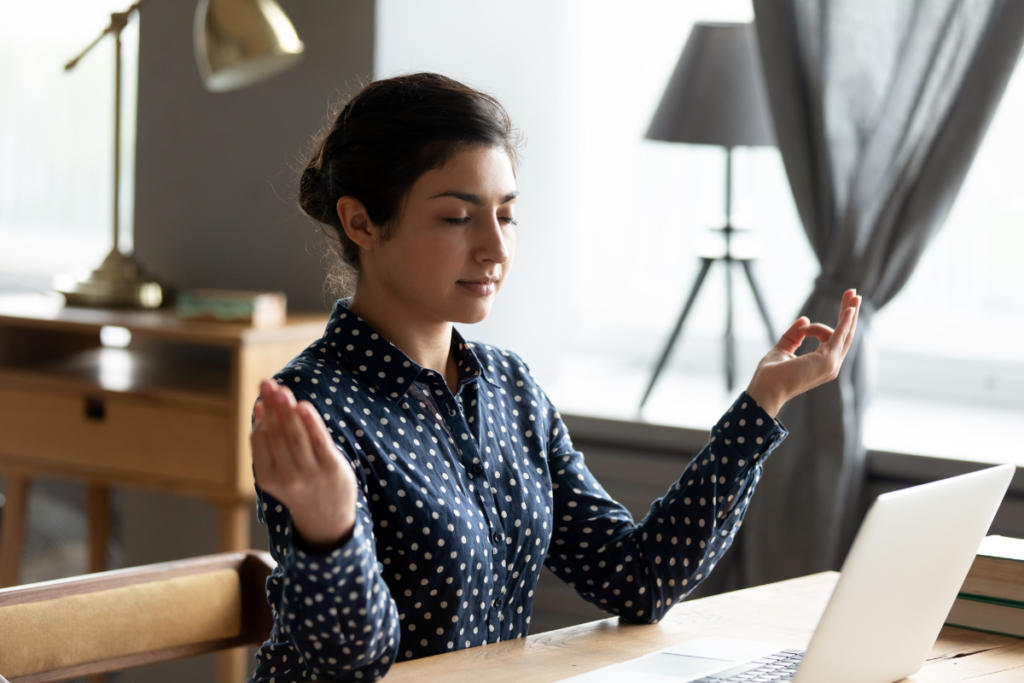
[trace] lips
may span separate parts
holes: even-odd
[[[492,276],[488,276],[472,280],[461,280],[457,282],[458,285],[476,296],[488,296],[494,294],[496,290],[495,285],[497,278]]]

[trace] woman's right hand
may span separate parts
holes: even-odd
[[[354,527],[357,480],[350,463],[335,447],[324,423],[314,406],[308,401],[297,402],[289,388],[265,379],[260,386],[260,398],[253,409],[256,421],[250,438],[257,485],[289,508],[294,529],[308,545],[318,549],[331,549],[348,540]]]

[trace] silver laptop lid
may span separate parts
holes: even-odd
[[[865,519],[842,568],[842,574],[809,645],[793,683],[892,683],[918,671],[931,649],[1015,472],[1015,465],[1004,465],[882,495],[877,498]]]

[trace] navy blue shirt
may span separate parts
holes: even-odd
[[[319,410],[340,452],[350,461],[358,481],[357,516],[352,537],[334,551],[314,552],[295,535],[288,508],[257,486],[259,519],[268,527],[271,553],[279,564],[267,581],[267,596],[276,620],[269,640],[262,645],[251,681],[276,683],[307,680],[377,680],[395,662],[527,636],[537,578],[545,565],[587,601],[630,622],[655,623],[705,577],[734,539],[767,455],[788,433],[744,392],[713,429],[710,441],[638,524],[624,507],[612,499],[588,470],[582,453],[575,450],[558,412],[515,353],[466,341],[453,329],[451,349],[458,363],[458,385],[454,395],[440,374],[419,366],[349,310],[345,299],[335,303],[326,332],[274,377]]]

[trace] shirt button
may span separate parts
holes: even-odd
[[[496,608],[500,608],[502,606],[503,602],[502,598],[501,597],[497,597],[492,601],[492,605]]]
[[[484,468],[482,464],[477,463],[472,466],[471,471],[474,475],[480,475],[484,472]]]
[[[492,535],[492,539],[494,543],[501,543],[504,539],[504,534],[499,531],[495,531]]]

